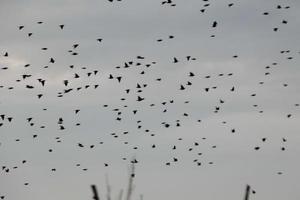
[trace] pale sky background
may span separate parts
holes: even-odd
[[[294,105],[300,103],[300,71],[299,67],[300,37],[300,2],[296,0],[212,0],[208,2],[197,0],[172,0],[177,6],[161,5],[161,0],[126,0],[109,2],[105,0],[0,0],[0,68],[9,67],[0,71],[0,113],[13,118],[11,124],[5,119],[0,129],[0,166],[7,166],[11,172],[0,171],[0,195],[9,200],[67,200],[92,199],[90,184],[97,184],[101,196],[105,196],[105,173],[109,178],[114,199],[127,182],[129,159],[135,156],[137,160],[134,199],[138,199],[142,193],[145,200],[169,199],[173,200],[194,199],[217,200],[221,199],[242,200],[246,183],[256,191],[250,200],[292,200],[300,199],[300,159],[300,116],[299,107]],[[58,99],[57,93],[71,87],[75,90]],[[76,43],[80,45],[74,50],[79,54],[75,57],[66,52]],[[139,62],[143,65],[123,68],[125,62]],[[60,131],[57,123],[62,116],[66,130]],[[136,84],[148,84],[141,93],[137,93]],[[109,74],[123,77],[120,84],[116,79],[108,79]],[[116,121],[117,115],[115,108],[122,110],[121,121]],[[23,74],[32,74],[30,78],[17,82]],[[91,84],[91,88],[76,91],[77,87]],[[99,71],[96,76],[87,77],[86,72]],[[33,117],[34,126],[28,126],[27,117]],[[47,80],[44,88],[38,81],[38,77]],[[199,12],[205,3],[210,3],[204,13]],[[141,102],[135,101],[138,95],[146,99]],[[66,78],[70,82],[67,88],[62,83]],[[25,89],[25,85],[34,85],[34,90]],[[188,55],[197,59],[193,61],[185,60]],[[163,127],[162,122],[170,123],[170,128]],[[214,114],[215,106],[220,106],[220,111]],[[135,56],[144,56],[145,60],[137,60]],[[211,27],[214,21],[219,22],[216,28]],[[74,79],[74,73],[80,74],[80,79]],[[181,127],[176,127],[176,120],[180,120]],[[55,60],[54,64],[48,63],[52,56]],[[39,93],[45,94],[41,99],[36,98]],[[62,31],[59,27],[60,23],[66,25]],[[189,72],[193,72],[196,77],[189,77]],[[82,109],[78,114],[74,114],[75,109]],[[56,137],[61,137],[61,143],[56,142]],[[115,133],[120,137],[114,138],[110,133]],[[198,167],[195,158],[203,164]],[[78,147],[78,143],[85,144],[84,148]],[[180,61],[174,65],[173,57]],[[181,84],[185,86],[185,90],[179,90]],[[24,25],[23,30],[18,30],[19,25]],[[93,89],[94,84],[99,84],[98,89]],[[253,149],[257,146],[261,147],[258,152]],[[225,100],[225,104],[220,104],[219,99]],[[280,28],[276,33],[272,30],[276,27]],[[41,47],[47,47],[48,51],[42,51]],[[136,116],[131,112],[138,108]],[[142,127],[137,129],[139,119]],[[173,157],[178,158],[178,162],[173,162]],[[168,39],[168,35],[173,35],[174,39]],[[189,80],[193,86],[186,86]],[[204,92],[206,87],[210,88],[209,92]],[[283,9],[275,9],[280,4]],[[97,38],[104,39],[100,44]],[[155,80],[162,77],[161,83]],[[234,85],[235,91],[229,91]],[[130,87],[129,94],[124,93]],[[95,144],[93,150],[88,147]],[[228,3],[235,3],[231,8]],[[31,64],[26,69],[24,64]],[[156,149],[150,148],[155,143]],[[4,57],[6,51],[10,56]],[[177,149],[171,150],[175,144]],[[32,37],[27,36],[32,31]],[[261,141],[266,136],[266,142]],[[269,11],[267,16],[262,14]],[[164,108],[169,112],[163,113]],[[110,164],[105,168],[104,163]],[[36,23],[43,20],[43,24]],[[291,52],[279,53],[287,50]],[[81,126],[74,125],[81,122]],[[38,137],[33,139],[35,133]]]

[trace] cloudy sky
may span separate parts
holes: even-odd
[[[141,194],[146,199],[204,199],[208,200],[231,199],[241,200],[247,183],[256,193],[251,195],[251,199],[266,200],[299,199],[300,111],[300,71],[299,67],[300,37],[300,2],[296,0],[213,0],[209,1],[191,0],[177,0],[163,4],[161,0],[126,0],[110,2],[106,0],[0,0],[0,115],[4,116],[0,121],[0,197],[10,200],[92,199],[91,184],[96,184],[102,197],[106,194],[105,178],[106,174],[112,187],[112,194],[115,199],[121,188],[126,188],[130,159],[137,158],[134,199],[139,199]],[[59,118],[63,119],[64,130],[60,130]],[[44,87],[37,79],[45,80]],[[139,95],[144,101],[136,101]],[[23,74],[32,76],[23,79]],[[66,94],[65,89],[74,89]],[[70,83],[65,87],[64,80]],[[216,20],[217,26],[211,27]],[[29,90],[26,85],[34,86]],[[120,83],[116,77],[122,77]],[[73,44],[80,44],[74,49]],[[56,62],[50,63],[52,57]],[[130,67],[124,68],[126,62]]]

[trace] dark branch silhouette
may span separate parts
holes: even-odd
[[[249,200],[250,192],[250,187],[248,184],[246,187],[245,197],[244,200]]]
[[[99,198],[97,190],[96,185],[91,185],[92,191],[94,195],[93,198],[95,200],[100,200],[100,198]]]

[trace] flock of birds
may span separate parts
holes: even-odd
[[[154,100],[160,97],[154,97],[147,95],[148,88],[162,87],[168,77],[163,74],[150,80],[143,77],[152,77],[151,70],[159,65],[159,61],[149,59],[143,55],[136,55],[134,59],[129,59],[112,68],[108,74],[103,73],[100,68],[84,67],[78,67],[75,63],[71,63],[65,69],[70,78],[59,80],[56,89],[55,99],[63,99],[71,96],[74,102],[78,98],[83,98],[81,91],[85,90],[92,93],[99,91],[105,93],[101,82],[96,82],[88,80],[102,80],[121,90],[117,103],[109,103],[100,105],[102,110],[110,113],[114,118],[110,119],[112,124],[116,123],[124,125],[124,129],[118,132],[112,131],[107,133],[111,138],[122,140],[123,144],[134,150],[144,148],[131,143],[129,135],[133,132],[139,132],[144,133],[143,137],[157,137],[156,131],[163,129],[174,129],[187,126],[191,123],[198,124],[206,123],[201,118],[197,118],[186,111],[177,116],[171,115],[177,119],[174,121],[164,120],[152,128],[147,128],[148,119],[139,118],[139,115],[144,115],[148,112],[154,112],[158,119],[167,113],[171,112],[179,107],[183,108],[194,101],[192,98],[183,101],[178,95],[183,97],[190,91],[194,90],[193,86],[198,85],[198,81],[223,80],[230,80],[234,77],[239,76],[238,72],[222,70],[216,74],[200,74],[195,71],[191,71],[181,76],[181,80],[172,80],[176,82],[169,90],[178,93],[166,100]],[[48,86],[53,87],[53,80],[48,80],[44,70],[53,68],[57,63],[56,56],[49,56],[47,65],[43,66],[40,72],[29,73],[31,68],[37,68],[29,63],[24,65],[24,73],[11,78],[16,83],[8,85],[1,82],[0,89],[0,94],[7,90],[29,93],[33,103],[37,100],[44,104],[43,112],[51,112],[51,107],[47,106],[47,98],[55,98],[46,92]],[[84,109],[79,107],[70,111],[76,120],[71,128],[68,119],[63,112],[56,119],[55,130],[60,133],[65,133],[74,128],[85,126],[80,121],[80,116]],[[40,135],[38,130],[50,128],[46,125],[39,124],[40,118],[29,115],[22,120],[35,131],[29,138],[38,143]],[[202,87],[202,91],[196,91],[200,95],[215,93],[221,90],[228,94],[236,94],[239,86],[233,85],[225,89],[220,85]],[[2,163],[0,176],[8,176],[23,166],[28,165],[31,161],[25,158],[16,164]],[[0,110],[0,134],[4,134],[1,129],[6,128],[13,130],[13,126],[17,126],[15,119],[19,117],[8,113],[4,113]],[[198,60],[197,56],[188,55],[174,56],[168,59],[169,65],[191,65]],[[176,154],[179,148],[191,152],[198,151],[197,147],[202,145],[200,141],[196,140],[183,148],[179,143],[171,144],[168,148]],[[278,60],[264,67],[264,78],[253,87],[263,86],[272,73],[272,69],[279,65]],[[224,97],[219,97],[216,104],[208,110],[213,114],[221,113],[228,100]],[[104,145],[107,141],[100,141],[90,144],[79,141],[73,145],[80,149],[94,149],[98,146]],[[202,162],[203,152],[196,152],[197,156],[191,162],[196,166],[211,165],[215,164],[213,160]],[[81,56],[80,41],[69,47],[67,53],[72,56]],[[32,32],[24,25],[19,25],[15,28],[30,39],[39,33]],[[173,156],[163,162],[162,166],[169,167],[181,161],[180,156]],[[225,120],[221,122],[226,128],[229,134],[239,134],[239,130]],[[278,54],[284,55],[286,60],[296,60],[289,49],[279,49]],[[261,151],[264,145],[270,139],[262,136],[260,145],[252,145],[253,151]],[[155,42],[160,43],[168,40],[176,40],[176,35],[169,35],[152,40]],[[2,55],[1,60],[14,58],[14,52],[1,49]],[[206,13],[211,5],[210,0],[202,0],[206,3],[201,7],[199,15]],[[273,31],[277,32],[289,23],[287,19],[282,19],[280,26],[273,27]],[[178,7],[174,0],[161,1],[162,6]],[[286,151],[288,141],[287,137],[282,137],[280,151]],[[100,46],[107,41],[103,38],[94,38],[94,45]],[[210,29],[218,29],[221,20],[212,20]],[[61,143],[68,137],[63,135],[54,137],[56,143]],[[120,158],[137,164],[144,158],[137,158],[131,161],[129,156]],[[68,28],[68,24],[57,24],[57,31],[63,31]],[[1,67],[0,75],[13,69],[8,65]],[[126,128],[127,120],[133,120],[136,128]],[[276,5],[274,9],[290,9],[289,5]],[[14,142],[19,143],[28,140],[28,138],[13,138]],[[128,80],[135,78],[142,81],[136,81],[134,85],[126,84]],[[287,119],[293,118],[293,113],[287,112],[282,116]],[[251,105],[260,113],[264,112],[258,104]],[[88,171],[88,167],[83,167],[81,163],[76,163],[75,167],[82,167],[83,171]],[[56,167],[48,169],[54,173],[59,169],[59,162]],[[159,148],[159,144],[154,143],[148,148],[153,149]],[[248,94],[249,98],[255,98],[258,94],[254,92]],[[8,195],[1,191],[0,198],[5,200]],[[55,145],[47,150],[49,154],[56,150]],[[48,24],[42,20],[37,22],[41,27]],[[49,47],[45,46],[40,49],[43,53],[48,51]],[[233,54],[231,60],[240,59],[238,54]],[[0,149],[7,146],[4,142],[0,140]],[[210,144],[208,148],[217,149],[217,144]],[[109,167],[111,163],[104,161],[102,166]],[[234,7],[238,2],[228,4],[228,8]],[[9,102],[3,102],[0,97],[1,107]],[[208,136],[200,138],[204,141],[210,138]],[[266,16],[270,14],[270,11],[261,13]],[[177,138],[178,141],[184,140],[185,136]],[[282,83],[283,87],[288,87],[289,83]],[[295,102],[294,107],[299,107],[299,103]],[[129,75],[133,72],[137,75],[133,77]],[[283,171],[277,171],[278,175],[282,175]],[[107,0],[114,4],[115,0]],[[210,38],[217,37],[213,33]],[[28,187],[29,182],[23,184]]]

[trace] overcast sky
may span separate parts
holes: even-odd
[[[97,184],[101,196],[105,196],[105,177],[107,173],[112,189],[113,198],[117,197],[120,189],[126,187],[130,160],[133,156],[137,158],[134,199],[142,194],[145,200],[162,199],[178,200],[187,199],[217,200],[222,199],[241,200],[247,183],[257,192],[251,196],[251,200],[266,200],[299,199],[300,111],[300,71],[299,67],[300,37],[300,2],[295,0],[213,0],[205,2],[198,0],[172,0],[177,5],[162,4],[160,0],[126,0],[110,2],[106,0],[0,0],[0,114],[5,115],[5,119],[0,121],[0,166],[6,166],[0,173],[0,195],[9,200],[92,199],[91,184]],[[59,130],[58,119],[62,117],[65,130]],[[73,87],[71,92],[58,97],[58,93]],[[98,69],[98,74],[88,77],[87,73]],[[44,88],[36,79],[46,80]],[[123,66],[130,61],[134,62],[128,69]],[[32,118],[33,127],[28,124],[27,118]],[[22,79],[23,74],[31,74],[30,78]],[[64,87],[63,80],[69,80],[69,85]],[[142,85],[142,92],[138,92],[137,84]],[[27,89],[25,85],[32,85],[35,89]],[[68,50],[74,51],[79,55],[72,55]],[[136,101],[139,95],[144,101]],[[187,60],[186,55],[196,59]],[[175,56],[179,63],[172,62]],[[50,58],[54,58],[55,63],[50,63]],[[79,75],[78,79],[73,78],[75,73]],[[215,20],[218,27],[212,27]],[[80,44],[73,50],[73,44]],[[44,94],[39,100],[37,94]],[[167,129],[162,122],[170,125]],[[46,52],[40,49],[47,46]],[[141,55],[145,59],[136,59]],[[75,109],[81,109],[76,115]],[[109,79],[110,73],[115,78]],[[181,84],[186,89],[180,90]],[[195,76],[189,77],[191,71]],[[121,83],[117,78],[122,76]],[[84,144],[82,149],[78,143]],[[220,110],[215,112],[217,106]]]

